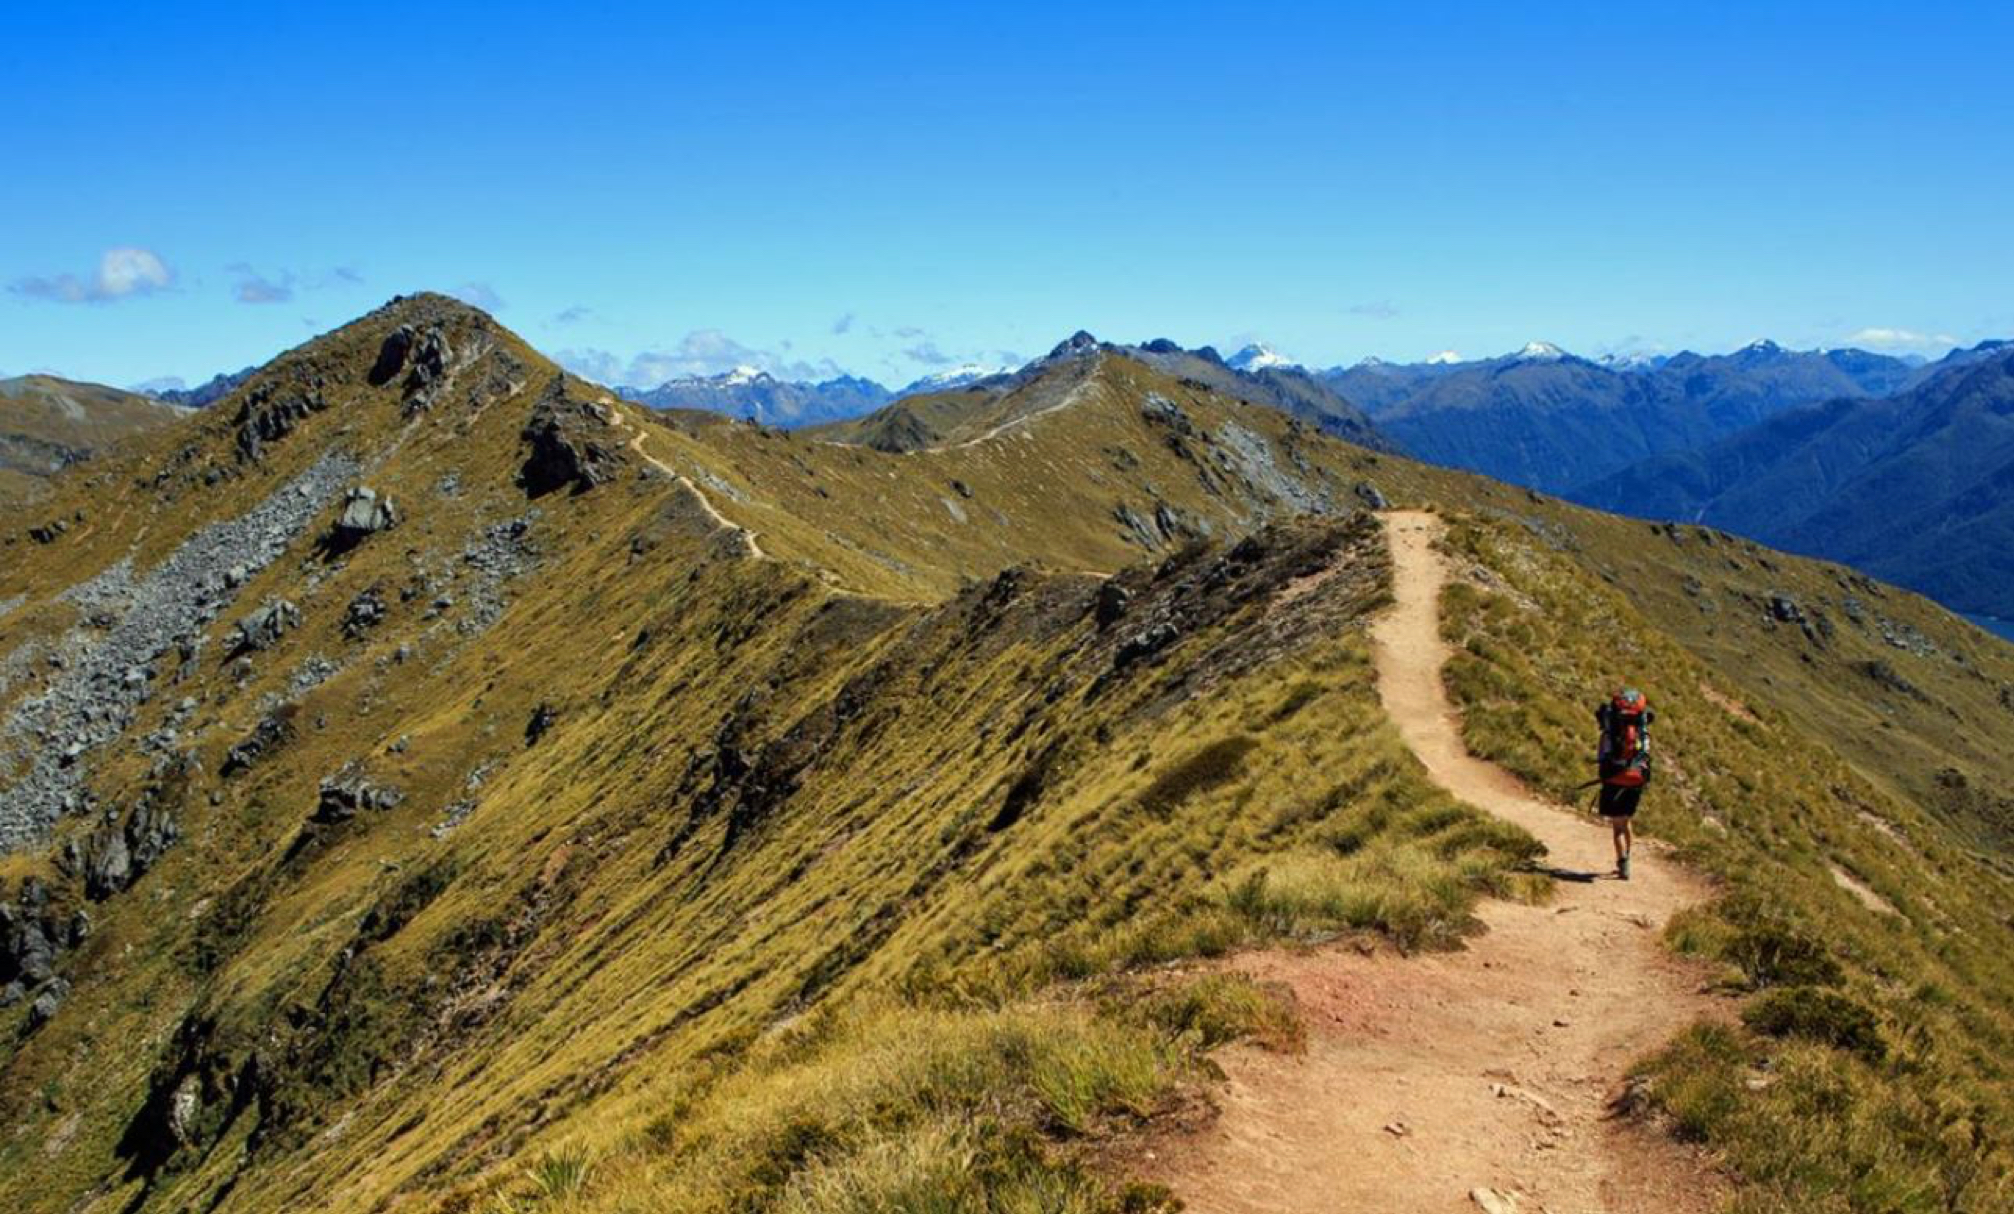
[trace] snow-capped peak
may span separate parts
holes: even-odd
[[[1001,373],[1004,369],[998,366],[976,363],[967,363],[924,375],[913,382],[906,391],[910,393],[947,390],[963,386]]]
[[[730,371],[715,377],[716,382],[726,385],[742,385],[763,377],[765,373],[759,368],[745,364],[734,366]]]
[[[1766,338],[1762,338],[1751,342],[1742,348],[1743,353],[1751,352],[1763,354],[1771,354],[1781,352],[1782,348],[1778,343]]]
[[[1255,371],[1272,367],[1286,367],[1296,365],[1293,361],[1267,346],[1255,343],[1246,346],[1226,360],[1226,365],[1241,371]]]
[[[1531,341],[1511,357],[1518,361],[1547,362],[1561,360],[1567,356],[1559,346],[1543,341]]]
[[[1456,350],[1446,349],[1430,355],[1425,361],[1426,365],[1435,366],[1442,366],[1455,365],[1465,360]]]

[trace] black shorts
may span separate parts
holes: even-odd
[[[1625,818],[1631,817],[1636,813],[1643,790],[1641,785],[1632,786],[1603,784],[1600,790],[1598,809],[1601,816]]]

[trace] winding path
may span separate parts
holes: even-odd
[[[1439,633],[1438,604],[1448,570],[1434,545],[1441,523],[1429,513],[1395,512],[1383,516],[1394,563],[1395,603],[1373,626],[1378,687],[1386,711],[1434,780],[1466,802],[1519,824],[1547,845],[1548,863],[1581,879],[1562,879],[1554,903],[1539,908],[1491,900],[1477,909],[1487,930],[1458,952],[1403,959],[1345,948],[1260,951],[1237,958],[1234,967],[1293,989],[1310,1032],[1307,1053],[1293,1057],[1238,1044],[1218,1053],[1227,1081],[1217,1097],[1221,1113],[1194,1136],[1161,1141],[1144,1168],[1172,1187],[1195,1214],[1474,1213],[1703,1212],[1716,1207],[1725,1183],[1701,1160],[1663,1135],[1611,1116],[1627,1067],[1691,1022],[1720,1013],[1693,975],[1662,948],[1660,930],[1673,913],[1709,895],[1705,884],[1639,841],[1633,882],[1615,881],[1609,831],[1589,817],[1537,799],[1508,773],[1467,753],[1440,675],[1448,650]]]

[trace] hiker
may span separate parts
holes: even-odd
[[[1612,824],[1618,879],[1630,880],[1630,855],[1633,843],[1632,820],[1652,772],[1649,727],[1654,717],[1642,692],[1632,687],[1624,687],[1595,710],[1601,733],[1597,758],[1600,789],[1597,811]]]

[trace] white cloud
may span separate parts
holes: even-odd
[[[782,379],[807,381],[825,379],[844,373],[829,358],[812,361],[788,358],[779,352],[752,347],[715,328],[690,331],[671,348],[645,350],[626,359],[605,349],[585,348],[559,350],[554,357],[563,367],[587,378],[613,385],[650,388],[672,379],[719,374],[739,366],[754,366]]]
[[[1876,349],[1902,349],[1949,348],[1959,344],[1955,337],[1945,334],[1931,334],[1905,328],[1867,327],[1848,335],[1844,340],[1848,345]]]
[[[121,246],[108,249],[102,254],[96,273],[87,278],[72,274],[25,277],[11,284],[11,291],[29,297],[64,303],[105,303],[125,298],[148,295],[172,286],[175,274],[158,254],[140,247]]]
[[[450,290],[448,294],[461,301],[474,307],[493,312],[508,306],[505,301],[489,283],[478,281],[470,281]]]

